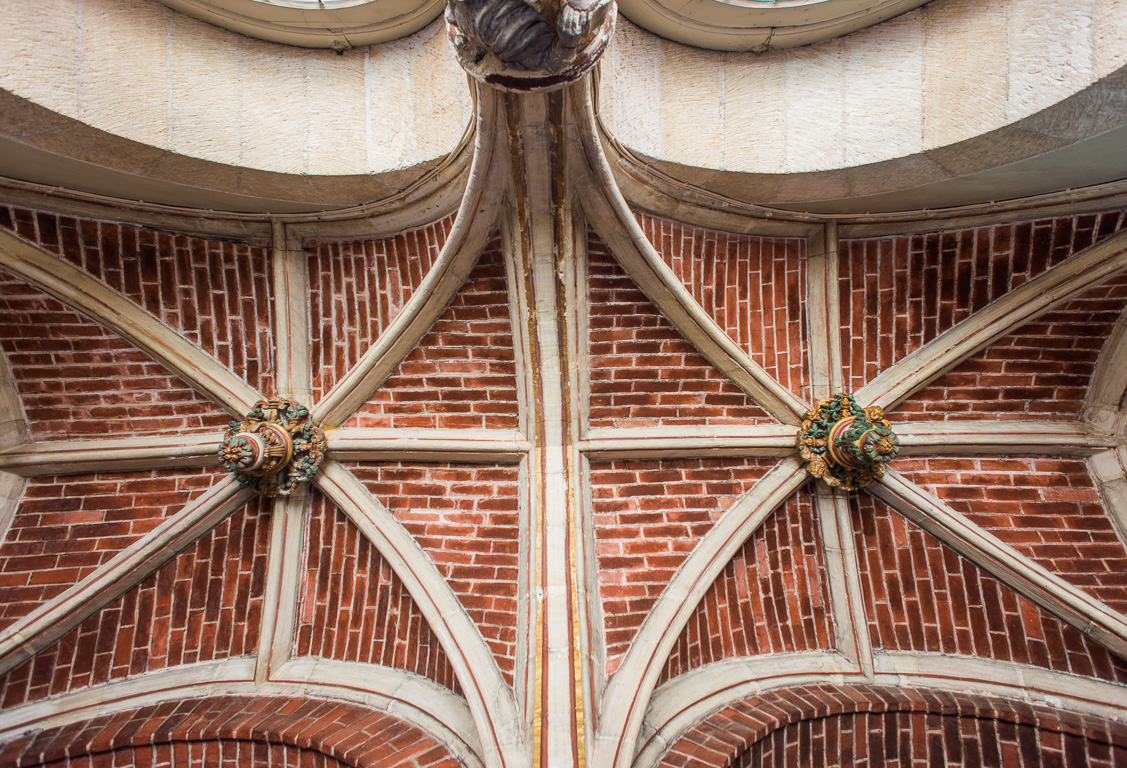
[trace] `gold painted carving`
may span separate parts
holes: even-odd
[[[829,485],[849,490],[861,488],[884,474],[886,464],[899,453],[899,441],[880,407],[860,408],[851,394],[843,393],[819,402],[806,413],[798,435],[798,447],[811,475],[821,479]]]
[[[314,425],[306,407],[285,399],[260,400],[242,422],[232,422],[218,451],[220,463],[237,476],[241,484],[264,496],[290,495],[297,484],[311,479],[318,469],[326,449],[326,442],[322,430]]]

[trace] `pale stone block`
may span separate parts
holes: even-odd
[[[306,159],[304,172],[311,175],[360,174],[368,171],[365,154],[362,150],[366,142],[366,98],[364,74],[366,49],[349,49],[338,55],[330,50],[308,50],[304,52],[307,79],[311,87],[307,90],[305,107],[307,114]]]
[[[651,157],[662,157],[662,113],[659,107],[663,102],[661,87],[662,52],[660,39],[631,24],[620,15],[617,21],[616,33],[601,61],[598,112],[603,124],[611,134],[628,147]]]
[[[308,115],[305,105],[309,86],[304,59],[285,47],[248,38],[241,40],[238,122],[242,125],[241,150],[242,164],[253,168],[284,173],[303,173],[306,166]]]
[[[413,91],[424,95],[415,105],[416,156],[426,158],[443,156],[453,151],[473,116],[473,107],[466,74],[457,63],[445,32],[444,21],[440,18],[414,37],[420,43],[415,54]]]
[[[1006,5],[1009,41],[1009,94],[1005,122],[1014,122],[1058,102],[1090,84],[1092,67],[1092,18],[1095,0],[1073,0],[1064,3],[1041,0],[1011,0]]]
[[[170,125],[168,149],[179,154],[234,165],[241,162],[240,144],[241,122],[231,117],[239,114],[239,48],[230,44],[230,35],[216,27],[180,14],[173,14],[169,21],[168,40],[170,45],[169,72]]]
[[[845,162],[849,167],[917,153],[921,150],[923,103],[923,12],[918,10],[852,34],[843,48],[843,74]]]
[[[838,39],[819,45],[785,51],[785,86],[787,93],[787,126],[785,171],[790,173],[841,168],[845,160],[844,112],[842,40]]]
[[[5,18],[0,27],[0,51],[4,52],[4,64],[0,69],[0,87],[54,111],[76,117],[81,110],[78,92],[79,75],[78,22],[77,17],[80,12],[75,0],[44,0],[40,2],[19,4],[18,18]]]
[[[663,40],[661,44],[661,75],[663,147],[666,156],[675,156],[681,163],[712,168],[724,168],[722,79],[723,75],[718,56],[714,53]]]
[[[782,173],[785,163],[787,124],[787,97],[784,52],[771,52],[765,54],[743,53],[727,53],[722,56],[723,88],[724,148],[724,171],[753,171],[761,173]]]
[[[925,150],[945,146],[995,129],[1004,123],[1008,92],[1006,14],[1004,6],[975,0],[941,0],[925,7],[925,60],[923,142]]]
[[[416,41],[411,37],[371,48],[366,70],[367,115],[366,130],[369,167],[383,169],[404,167],[411,164],[411,158],[415,157],[415,108],[419,99],[426,98],[428,94],[417,94],[414,88],[414,71],[417,61],[415,54]]]
[[[147,0],[101,0],[97,2],[81,2],[81,53],[79,94],[82,119],[93,127],[136,141],[167,148],[169,135],[168,60],[168,29],[173,12]]]
[[[1104,77],[1127,65],[1127,4],[1121,0],[1094,0],[1092,29],[1093,33],[1093,79]]]

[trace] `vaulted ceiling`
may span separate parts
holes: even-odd
[[[89,122],[52,147],[48,175],[0,181],[0,763],[31,766],[695,766],[918,764],[1115,766],[1127,760],[1127,194],[1122,181],[924,210],[925,184],[887,180],[840,197],[841,207],[763,205],[755,172],[687,164],[669,113],[662,141],[631,149],[609,132],[637,109],[628,92],[598,93],[650,39],[630,28],[612,43],[614,6],[578,7],[578,42],[534,51],[543,67],[517,66],[512,40],[453,7],[451,40],[470,76],[459,98],[473,109],[471,130],[443,136],[452,152],[333,186],[329,172],[283,203],[270,174],[232,162],[205,184],[199,163],[153,183],[152,167],[109,179],[127,138],[92,143]],[[844,393],[887,416],[900,452],[857,491],[814,477],[800,449],[819,403]],[[277,497],[227,460],[236,432],[288,408],[324,434],[312,479]],[[254,205],[231,211],[202,206],[240,189],[242,172],[260,186]],[[4,99],[67,128],[78,118],[8,90]],[[845,186],[823,175],[806,190],[859,185],[864,163],[839,167]],[[342,204],[301,211],[305,194],[324,197],[337,189]],[[1114,93],[1112,75],[1079,89],[1085,98]],[[858,213],[874,188],[885,196],[881,213]],[[962,149],[990,155],[991,128]],[[592,69],[609,41],[616,74]],[[1037,114],[1063,121],[1070,94]],[[301,457],[317,439],[291,434]],[[355,152],[392,139],[376,130]],[[111,195],[137,180],[144,195]],[[82,0],[83,20],[103,1]],[[35,130],[7,139],[31,145]]]

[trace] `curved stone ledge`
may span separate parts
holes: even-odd
[[[1008,2],[936,0],[923,7],[851,35],[804,48],[758,53],[723,53],[694,48],[658,38],[622,20],[601,66],[599,113],[608,132],[633,151],[660,162],[764,177],[795,176],[848,169],[870,169],[884,162],[927,154],[929,162],[902,169],[929,180],[947,170],[966,176],[965,159],[952,167],[946,148],[1011,127],[1023,133],[999,135],[989,150],[1009,162],[1072,143],[1041,125],[1025,127],[1022,122],[1039,114],[1053,114],[1055,129],[1074,129],[1074,141],[1090,119],[1127,123],[1123,97],[1099,102],[1099,114],[1093,109],[1046,113],[1104,82],[1127,64],[1127,6],[1105,1],[1063,5],[1052,0],[1012,0]],[[835,190],[824,189],[819,200],[859,194],[842,181]],[[788,193],[765,190],[776,200]]]
[[[217,164],[212,174],[234,176],[246,170],[309,177],[347,177],[402,171],[439,159],[454,150],[470,121],[473,103],[439,20],[405,39],[340,52],[301,48],[260,41],[204,23],[154,3],[133,0],[47,0],[27,5],[0,25],[0,45],[10,63],[0,71],[0,89],[86,127],[146,147],[133,163],[145,169],[164,153]],[[81,149],[102,153],[87,135],[62,138],[65,156]],[[4,107],[7,123],[21,119]]]
[[[613,120],[603,128],[612,138],[611,153],[623,173],[642,178],[652,174],[738,202],[796,211],[826,214],[874,213],[943,208],[1015,199],[1092,186],[1127,178],[1127,71],[1125,66],[1065,99],[1014,123],[955,143],[878,162],[840,168],[790,173],[720,170],[644,155],[629,144],[627,138],[615,133]]]

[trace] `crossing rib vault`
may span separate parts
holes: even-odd
[[[1087,474],[1110,564],[1127,558],[1127,294],[1127,231],[1102,223],[1005,288],[997,266],[991,295],[871,374],[851,364],[852,293],[841,288],[852,263],[865,265],[864,241],[911,242],[937,230],[968,232],[943,243],[949,258],[993,227],[1033,220],[1097,219],[1124,206],[1122,182],[935,211],[833,214],[758,206],[676,178],[607,136],[598,119],[599,59],[615,28],[614,5],[565,3],[524,20],[551,41],[538,48],[473,13],[483,3],[452,2],[451,37],[468,77],[474,120],[463,147],[391,198],[314,214],[230,212],[119,199],[13,179],[4,182],[0,259],[7,308],[64,306],[188,386],[205,406],[239,421],[262,399],[279,396],[306,405],[328,440],[325,458],[309,485],[263,502],[216,466],[223,431],[214,420],[189,428],[137,424],[100,437],[84,429],[44,439],[29,349],[8,320],[0,380],[0,509],[10,592],[37,582],[9,566],[32,535],[20,523],[40,482],[204,471],[205,483],[128,541],[104,545],[105,556],[28,607],[14,610],[0,632],[0,675],[6,675],[0,734],[12,764],[31,765],[161,742],[262,741],[308,750],[347,765],[581,766],[740,765],[759,738],[752,726],[717,726],[731,742],[693,741],[719,715],[755,701],[774,730],[787,726],[779,702],[812,701],[798,722],[834,711],[946,711],[1032,723],[1127,750],[1127,585],[1111,571],[1095,587],[1078,584],[1070,570],[1000,532],[936,477],[928,461],[1022,461],[1037,478],[1036,461],[1078,462]],[[144,670],[134,648],[109,652],[126,665],[95,680],[53,687],[67,644],[121,613],[120,604],[263,503],[256,611],[225,620],[254,626],[255,643],[244,652]],[[922,563],[921,541],[938,542],[953,564],[1000,586],[1025,615],[1060,627],[1072,657],[1092,659],[1088,671],[990,654],[896,645],[880,634],[866,512],[880,505],[905,533],[897,548]],[[787,505],[809,504],[826,640],[815,647],[704,658],[677,675],[667,670],[716,584]],[[257,380],[160,307],[184,285],[166,274],[157,304],[92,267],[83,223],[105,222],[242,248],[195,284],[214,287],[258,253],[262,291],[229,310],[259,316],[272,373]],[[721,467],[727,460],[740,481],[703,529],[684,528],[679,558],[622,650],[609,635],[623,620],[606,596],[616,577],[607,557],[606,473]],[[456,536],[439,543],[369,478],[398,465],[501,468],[515,478],[511,584],[511,641],[499,641],[471,603],[499,586],[461,586],[447,553],[461,550]],[[452,680],[390,655],[375,663],[309,652],[301,638],[327,619],[309,605],[320,510],[333,507],[359,536],[349,553],[372,547],[416,620],[398,641],[406,659],[423,631],[433,633]],[[960,415],[903,406],[945,399],[930,390],[1024,333],[1052,339],[1059,315],[1096,295],[1117,318],[1101,337],[1075,416],[1045,416],[1032,407]],[[363,425],[372,398],[395,402],[408,364],[432,359],[448,326],[469,350],[454,366],[474,403],[474,382],[501,337],[482,338],[468,286],[503,292],[516,406],[506,426],[445,426],[445,392],[421,397],[418,413],[437,413],[429,426]],[[325,386],[326,309],[316,303],[331,285],[337,244],[392,239],[428,223],[436,233],[413,257],[418,281],[376,334]],[[732,329],[739,323],[715,308],[747,284],[685,267],[662,226],[720,232],[712,238],[790,241],[802,265],[752,327],[777,328],[767,311],[784,311],[780,334],[804,351],[786,368]],[[883,476],[853,495],[810,478],[795,446],[801,421],[815,403],[845,391],[889,414],[902,450]],[[637,379],[679,383],[678,362],[650,380],[648,354],[673,356],[711,383],[699,393],[682,387],[683,409],[657,418],[602,415],[618,382],[628,398]],[[595,306],[611,285],[641,293],[657,347]],[[244,547],[198,566],[204,584],[249,568]],[[661,539],[674,518],[658,504],[656,518],[638,517],[636,540]],[[338,287],[332,301],[377,307],[375,283],[369,295]],[[904,282],[920,307],[948,288]],[[329,726],[317,718],[321,701],[350,708]],[[394,753],[383,747],[405,728],[420,739]],[[95,508],[60,510],[55,537],[71,536],[67,518]],[[1008,502],[1020,528],[1023,498],[1014,490]],[[235,701],[219,716],[185,711]],[[607,327],[621,348],[596,349]],[[668,510],[681,509],[681,490],[665,493]],[[965,598],[936,588],[958,613]],[[443,490],[431,483],[433,509],[443,510]],[[121,728],[144,715],[153,728]],[[57,392],[64,408],[78,384]],[[351,634],[380,634],[368,623]]]

